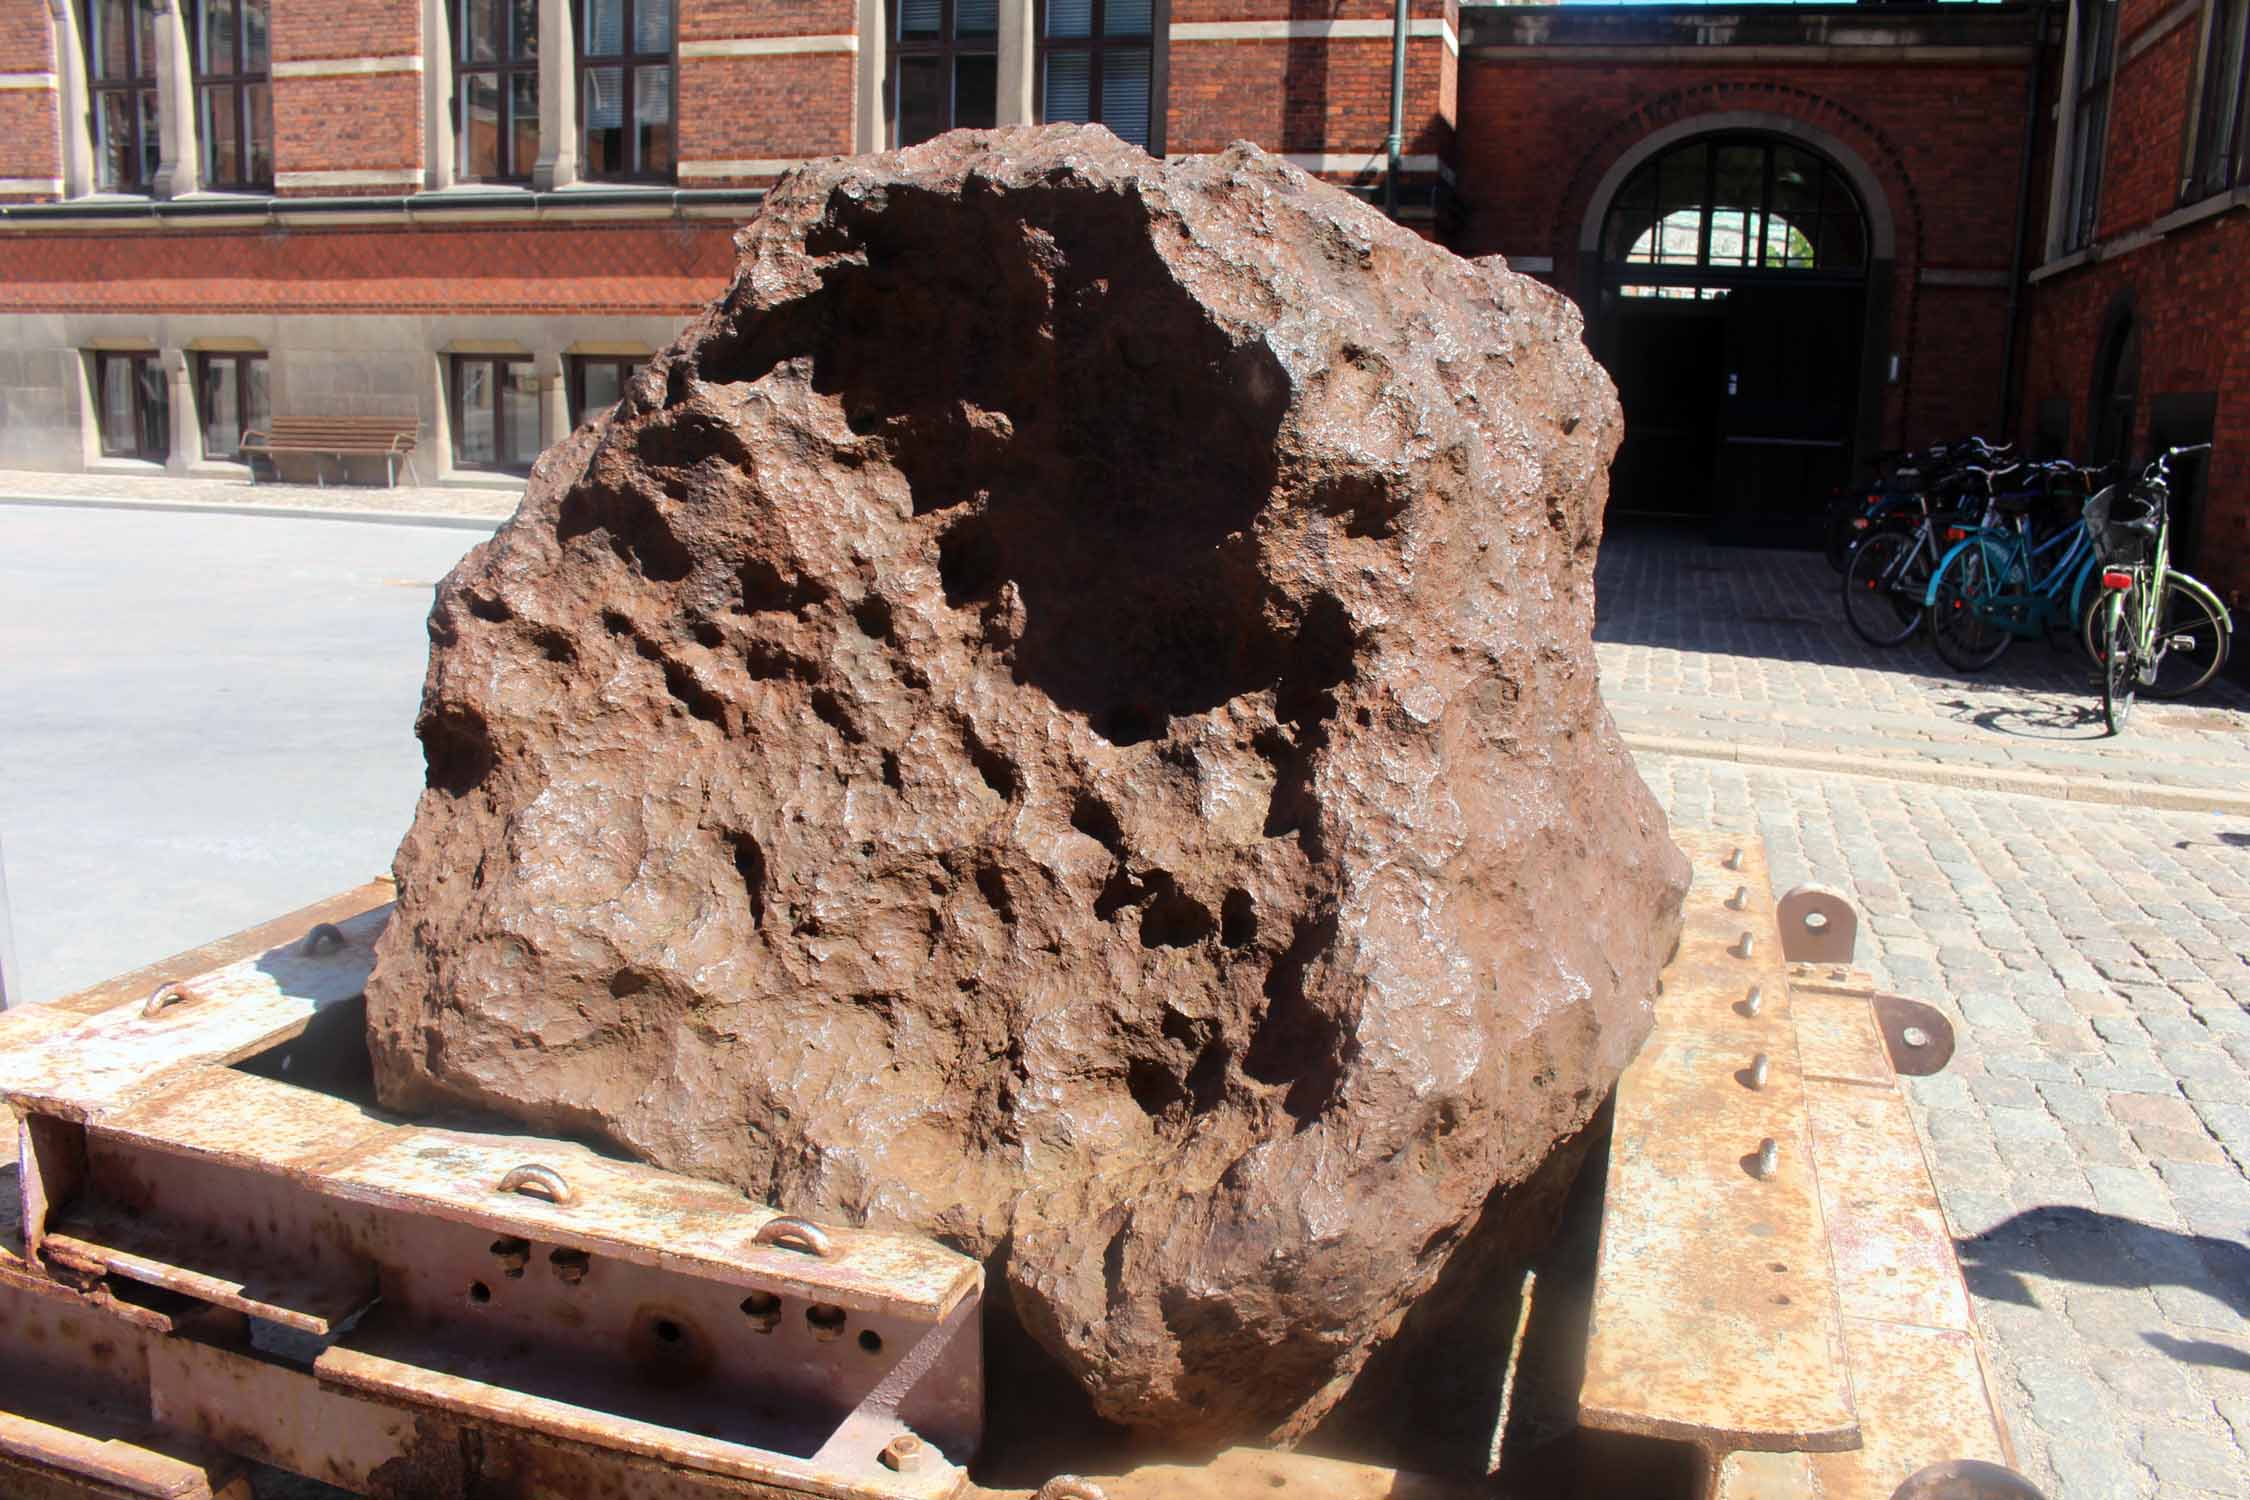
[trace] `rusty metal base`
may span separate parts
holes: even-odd
[[[248,1497],[248,1464],[268,1464],[374,1497],[536,1496],[676,1500],[817,1495],[836,1500],[1029,1500],[1033,1492],[981,1490],[963,1469],[982,1435],[981,1268],[928,1242],[791,1221],[720,1186],[618,1163],[554,1140],[431,1129],[381,1115],[366,1095],[360,991],[390,891],[379,883],[63,1002],[0,1015],[0,1092],[20,1118],[18,1166],[0,1174],[0,1496]],[[1896,1077],[1942,1066],[1952,1035],[1937,1012],[1875,991],[1848,963],[1856,917],[1836,893],[1807,887],[1774,901],[1757,844],[1684,835],[1697,870],[1680,951],[1664,973],[1655,1033],[1618,1088],[1598,1237],[1580,1282],[1525,1294],[1526,1323],[1574,1321],[1567,1380],[1580,1442],[1547,1444],[1548,1465],[1453,1481],[1299,1455],[1234,1450],[1210,1461],[1050,1481],[1041,1500],[1160,1500],[1279,1493],[1306,1500],[1503,1495],[1697,1495],[1735,1500],[1886,1500],[1908,1475],[1940,1459],[2008,1459],[1964,1288]],[[1519,1324],[1509,1389],[1555,1378]]]

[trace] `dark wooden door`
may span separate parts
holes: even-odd
[[[1736,285],[1719,305],[1725,311],[1713,505],[1715,539],[1732,545],[1805,546],[1816,544],[1828,496],[1851,478],[1851,437],[1861,351],[1862,289],[1768,285]]]

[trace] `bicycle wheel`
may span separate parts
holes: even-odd
[[[2103,664],[2104,637],[2108,591],[2101,588],[2098,572],[2087,588],[2087,599],[2080,618],[2080,635],[2089,662],[2098,670]]]
[[[1931,641],[1940,657],[1957,670],[1973,673],[1989,666],[2006,651],[2013,638],[2010,632],[1985,613],[1992,588],[1982,546],[1972,545],[1959,552],[1937,579],[1934,606],[1927,613]]]
[[[2221,613],[2201,590],[2175,576],[2167,579],[2157,618],[2157,661],[2153,679],[2141,685],[2148,695],[2160,699],[2180,698],[2205,686],[2222,668],[2229,653],[2231,633]]]
[[[2139,669],[2134,641],[2134,623],[2139,611],[2134,589],[2110,591],[2102,608],[2104,649],[2101,676],[2103,718],[2110,735],[2122,734],[2133,706]]]
[[[1907,566],[1916,535],[1887,529],[1867,536],[1853,553],[1843,583],[1844,612],[1849,625],[1862,639],[1877,647],[1892,647],[1908,639],[1921,624],[1924,611],[1922,600],[1926,579],[1908,576],[1917,570]]]

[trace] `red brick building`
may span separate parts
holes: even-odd
[[[0,465],[230,471],[241,426],[263,412],[415,414],[423,430],[419,472],[466,482],[523,468],[725,282],[731,231],[780,172],[807,156],[888,147],[958,125],[1093,118],[1156,152],[1194,153],[1245,137],[1372,194],[1386,171],[1393,14],[1376,0],[0,0]],[[1981,430],[2088,456],[2213,435],[2221,446],[2183,519],[2182,547],[2223,591],[2250,590],[2250,350],[2245,347],[2244,0],[2059,0],[2038,4],[1534,7],[1409,0],[1399,213],[1464,253],[1495,253],[1571,292],[1625,396],[1631,434],[1615,475],[1618,504],[1708,517],[1723,535],[1782,537],[1873,452]]]

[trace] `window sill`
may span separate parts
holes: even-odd
[[[2250,205],[2250,184],[2211,195],[2154,220],[2142,228],[2135,229],[2050,260],[2029,273],[2027,281],[2032,285],[2093,263],[2115,260],[2155,243],[2174,232]]]
[[[163,462],[114,456],[102,456],[88,462],[85,472],[144,477],[161,477],[169,472],[167,464]]]
[[[254,472],[247,463],[229,460],[203,459],[188,465],[186,471],[189,476],[199,478],[251,480]]]

